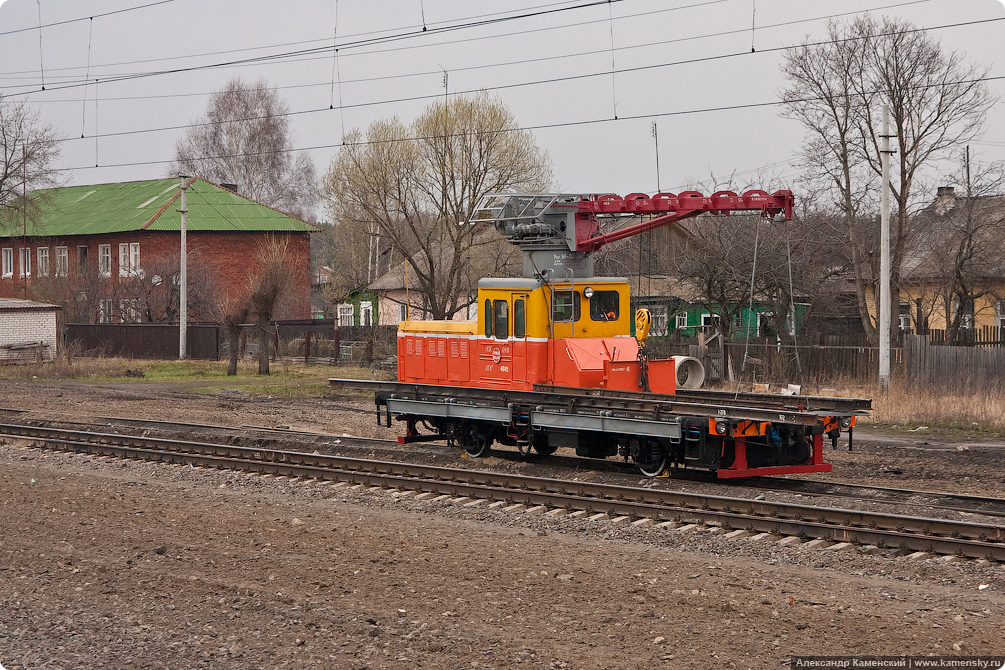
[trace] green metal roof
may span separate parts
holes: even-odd
[[[47,189],[36,192],[43,207],[37,221],[28,221],[27,236],[42,237],[103,234],[144,230],[157,231],[180,231],[180,197],[179,178]],[[186,197],[188,210],[187,227],[189,231],[283,232],[315,232],[318,227],[239,195],[205,180],[190,178]],[[20,228],[16,235],[0,233],[0,237],[21,236]]]

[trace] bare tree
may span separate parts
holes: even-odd
[[[37,113],[32,111],[22,102],[11,102],[0,96],[0,229],[16,229],[24,219],[35,217],[39,205],[37,191],[61,185],[60,172],[55,165],[59,155],[59,138],[51,125],[43,121]]]
[[[476,234],[476,226],[469,225],[481,196],[497,191],[546,191],[552,178],[546,154],[537,147],[530,132],[519,130],[511,112],[500,102],[484,94],[432,105],[408,128],[396,118],[374,122],[365,133],[355,129],[345,138],[343,147],[324,178],[322,188],[327,210],[334,221],[371,225],[409,268],[410,277],[422,297],[425,311],[436,319],[448,318],[467,305],[470,281],[467,271],[472,257],[493,252],[495,237]]]
[[[791,85],[783,94],[787,114],[805,125],[810,138],[803,158],[836,190],[836,206],[845,218],[859,298],[860,313],[866,333],[873,339],[877,336],[866,306],[866,289],[874,290],[876,274],[872,265],[871,243],[864,244],[859,210],[876,177],[881,174],[880,128],[884,105],[890,107],[896,171],[890,186],[897,209],[892,242],[892,301],[899,304],[899,282],[905,246],[909,235],[913,190],[920,169],[979,134],[989,109],[996,101],[982,81],[987,69],[967,63],[960,53],[944,50],[936,39],[909,23],[891,18],[878,19],[867,15],[845,24],[831,23],[827,42],[809,43],[788,53],[782,69]]]
[[[198,119],[176,146],[176,159],[171,168],[171,174],[185,173],[199,176],[218,183],[235,183],[241,194],[307,221],[313,221],[318,196],[316,170],[307,153],[295,153],[287,116],[288,108],[277,92],[263,80],[249,84],[236,77],[210,99],[206,117]]]

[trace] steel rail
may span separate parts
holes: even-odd
[[[287,476],[312,478],[494,500],[658,520],[722,525],[722,527],[937,553],[1005,561],[1005,526],[1000,526],[745,499],[540,478],[525,476],[256,448],[13,425],[0,425],[0,434],[64,444],[73,451],[218,468],[224,467]]]

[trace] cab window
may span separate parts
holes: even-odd
[[[485,335],[487,338],[491,338],[493,334],[493,316],[492,303],[490,300],[486,299],[484,303],[483,317],[484,321]]]
[[[619,293],[616,291],[595,291],[593,295],[590,299],[590,315],[592,320],[597,321],[614,321],[618,319],[619,315]]]
[[[580,300],[580,295],[579,291],[574,291],[566,290],[553,292],[553,318],[555,322],[561,322],[578,321],[581,315]]]
[[[518,299],[514,301],[514,313],[513,317],[514,321],[513,333],[515,338],[524,338],[526,334],[525,299]]]
[[[507,339],[509,334],[509,326],[508,303],[506,300],[496,300],[494,303],[494,333],[496,338],[503,340]]]

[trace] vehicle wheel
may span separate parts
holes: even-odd
[[[542,456],[548,456],[554,453],[557,449],[557,445],[552,445],[548,439],[547,434],[538,434],[534,442],[533,447],[535,452]]]
[[[664,449],[660,445],[653,443],[641,444],[634,455],[633,459],[641,473],[647,477],[657,477],[662,475],[666,469],[667,463],[667,455]]]
[[[479,458],[486,456],[489,452],[494,441],[490,432],[485,433],[476,426],[470,426],[465,432],[459,441],[461,446],[466,454],[470,457]]]

